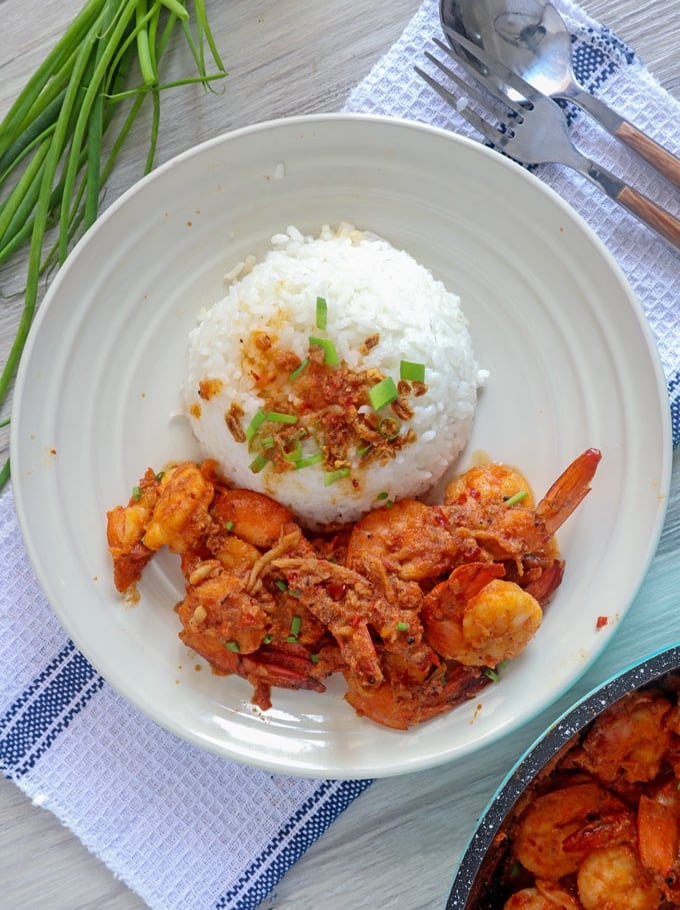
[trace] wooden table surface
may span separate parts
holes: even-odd
[[[444,906],[456,860],[478,815],[510,764],[549,721],[545,715],[506,739],[500,748],[450,767],[376,782],[331,827],[293,868],[263,906],[272,910],[341,910],[346,907],[415,910]],[[235,127],[280,116],[340,110],[347,94],[397,38],[418,7],[420,0],[395,0],[383,4],[345,0],[326,3],[298,0],[265,3],[260,0],[207,0],[209,16],[230,75],[224,96],[196,104],[187,117],[181,90],[164,98],[158,163],[202,140]],[[46,906],[53,910],[142,910],[146,905],[111,874],[51,814],[32,805],[11,782],[0,780],[0,910],[32,910]],[[550,712],[551,716],[620,667],[659,646],[640,605],[652,601],[660,624],[676,613],[680,541],[680,460],[676,453],[671,503],[660,547],[637,601],[612,646],[573,691]],[[582,0],[582,7],[629,42],[665,88],[680,99],[680,0]],[[0,115],[4,114],[23,84],[82,4],[71,0],[0,0],[3,22],[0,34]],[[140,177],[144,156],[144,133],[140,126],[131,140],[109,192],[111,199]],[[18,306],[3,302],[0,312],[0,352],[3,362],[15,333],[19,314]],[[21,262],[0,274],[3,289],[20,286]],[[4,463],[8,440],[0,429],[0,454]]]

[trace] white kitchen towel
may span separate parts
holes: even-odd
[[[568,201],[593,228],[617,260],[642,305],[655,338],[667,382],[672,420],[674,446],[680,442],[680,255],[580,175],[558,164],[532,166],[530,170]],[[676,155],[680,155],[680,103],[663,89],[630,49],[604,26],[594,21],[569,0],[552,0],[572,35],[574,69],[580,83]],[[426,49],[442,57],[431,38],[442,37],[438,0],[425,0],[401,37],[348,97],[346,111],[387,115],[432,124],[477,139],[481,138],[454,108],[441,99],[413,70],[416,64],[441,80],[442,76],[423,56]],[[662,178],[618,140],[611,138],[588,115],[570,107],[571,135],[579,149],[680,218],[680,191]]]
[[[371,781],[312,781],[246,768],[201,751],[160,728],[117,696],[70,642],[51,611],[35,579],[21,541],[10,488],[0,498],[0,769],[37,804],[51,811],[154,910],[255,910],[287,870]],[[643,304],[656,337],[669,382],[676,444],[680,435],[678,377],[680,259],[572,174],[548,165],[536,171],[587,218],[619,260]],[[555,0],[575,36],[577,67],[589,86],[676,152],[680,144],[680,106],[661,90],[625,45],[565,0]],[[464,123],[418,79],[412,69],[432,35],[438,33],[438,3],[426,0],[400,39],[348,99],[347,109],[408,117],[469,133]],[[583,116],[573,126],[582,146],[591,143],[604,164],[623,173],[623,153],[611,143],[603,143]],[[626,157],[626,176],[669,208],[677,199],[649,170]]]

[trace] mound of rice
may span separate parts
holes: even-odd
[[[374,236],[342,224],[336,231],[325,226],[318,238],[304,236],[294,228],[272,238],[271,249],[261,262],[242,264],[233,271],[227,295],[202,314],[190,336],[186,380],[182,392],[183,407],[205,457],[216,459],[225,477],[235,485],[263,492],[290,508],[300,522],[311,529],[357,520],[364,513],[387,500],[419,496],[437,482],[465,445],[471,429],[479,388],[486,374],[478,368],[460,301],[411,256]],[[371,399],[370,389],[380,383],[387,394]],[[403,377],[403,361],[413,364]]]

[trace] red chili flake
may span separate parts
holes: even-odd
[[[479,499],[481,498],[481,494],[479,490],[472,488],[469,492],[470,497],[474,499]]]
[[[327,589],[330,596],[334,601],[340,600],[344,595],[346,591],[346,585],[342,583],[334,582],[336,583],[330,582]]]
[[[436,523],[441,526],[446,527],[448,523],[446,513],[440,506],[436,505],[432,507],[432,514]]]
[[[596,629],[600,629],[608,625],[609,620],[607,616],[598,616],[596,623]]]

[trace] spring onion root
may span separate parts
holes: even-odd
[[[153,168],[159,129],[161,92],[172,87],[198,82],[206,87],[226,74],[209,25],[204,0],[194,0],[192,17],[186,0],[88,0],[51,51],[29,79],[0,124],[0,268],[28,245],[28,261],[19,327],[0,377],[0,409],[6,402],[35,313],[41,277],[46,268],[63,264],[76,238],[96,220],[103,190],[145,99],[150,96],[153,109],[145,174]],[[160,81],[160,62],[176,29],[184,36],[196,66],[196,75],[165,84]],[[0,469],[0,490],[10,477],[9,460]],[[105,149],[102,138],[111,132]],[[123,105],[127,113],[118,114]]]

